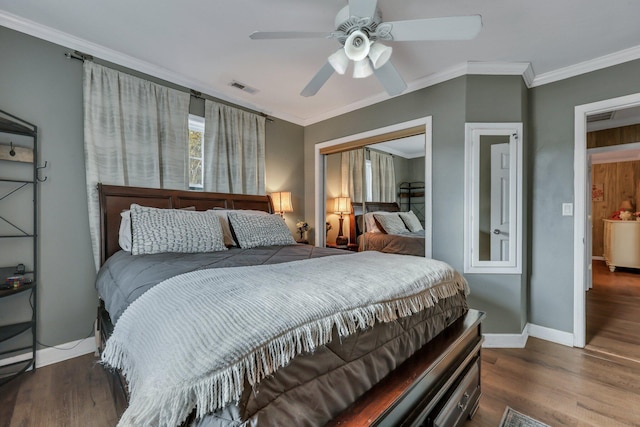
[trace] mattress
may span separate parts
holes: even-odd
[[[254,387],[246,386],[239,401],[192,423],[198,427],[291,425],[300,426],[314,426],[323,425],[345,409],[360,396],[467,311],[466,296],[461,292],[451,297],[441,299],[433,306],[410,316],[386,323],[377,323],[374,327],[340,338],[334,329],[332,342],[317,348],[313,353],[298,355],[286,366],[263,380]],[[128,305],[154,285],[174,275],[207,268],[279,263],[301,259],[333,255],[349,256],[351,252],[303,245],[240,249],[236,248],[228,251],[204,254],[165,254],[133,256],[125,252],[118,252],[109,259],[100,271],[97,282],[98,291],[115,324]]]

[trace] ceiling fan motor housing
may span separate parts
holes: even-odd
[[[382,14],[379,8],[376,8],[376,12],[373,17],[364,17],[350,16],[349,10],[349,6],[346,6],[337,13],[335,20],[335,29],[334,36],[340,43],[344,45],[350,35],[351,35],[356,31],[362,31],[366,36],[370,42],[374,42],[377,37],[377,30],[379,25],[382,21]]]

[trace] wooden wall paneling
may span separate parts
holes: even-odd
[[[591,148],[602,147],[640,142],[640,124],[639,124],[615,128],[589,132],[587,134],[587,148]]]
[[[620,144],[626,144],[631,143],[640,142],[640,123],[635,125],[627,126],[619,128],[620,130]]]
[[[608,170],[607,165],[599,164],[595,164],[592,168],[592,184],[603,184],[604,201],[592,201],[592,252],[593,256],[603,256],[603,232],[604,228],[602,219],[609,218],[607,200],[611,198],[612,193],[607,184],[612,180],[607,180],[606,177]]]

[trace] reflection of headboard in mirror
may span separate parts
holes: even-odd
[[[367,213],[372,212],[384,211],[387,212],[399,212],[400,208],[396,202],[365,202],[365,208]],[[352,203],[352,213],[350,216],[350,234],[356,238],[362,234],[362,227],[356,222],[356,217],[363,214],[363,207],[361,203]]]

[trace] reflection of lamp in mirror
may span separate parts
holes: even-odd
[[[291,192],[275,192],[271,194],[271,198],[273,205],[275,211],[279,213],[284,220],[284,212],[293,212],[291,197]]]
[[[338,235],[336,239],[336,245],[347,245],[349,241],[348,237],[343,236],[343,223],[344,219],[342,215],[351,213],[351,201],[349,197],[339,197],[334,199],[334,213],[340,215],[339,220],[339,228]]]

